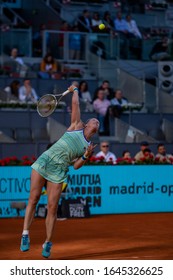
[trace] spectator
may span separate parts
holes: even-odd
[[[111,15],[109,11],[105,11],[103,19],[103,23],[105,24],[106,31],[109,32],[114,30],[114,22],[112,18],[111,19]]]
[[[70,51],[69,55],[70,59],[80,60],[81,58],[81,49],[82,37],[80,33],[79,32],[78,26],[76,25],[75,25],[72,30],[73,32],[77,32],[75,33],[70,33],[69,36],[69,53]]]
[[[92,26],[90,14],[89,10],[85,9],[85,11],[84,9],[82,15],[79,16],[76,23],[78,27],[78,30],[81,32],[88,33],[92,32]],[[84,35],[83,35],[81,37],[81,59],[84,59],[85,60],[86,40],[86,36]]]
[[[122,154],[122,158],[125,159],[131,159],[131,155],[129,151],[130,150],[124,150]]]
[[[118,88],[115,92],[115,97],[109,102],[111,102],[110,113],[113,116],[119,118],[121,115],[123,111],[123,107],[127,105],[128,105],[128,101],[124,96],[123,98],[123,94],[121,90],[119,89]]]
[[[87,82],[83,80],[83,82],[82,80],[79,84],[79,95],[81,99],[86,101],[90,103],[92,103],[91,93],[88,91],[88,84]]]
[[[126,22],[128,33],[128,35],[127,35],[129,39],[128,48],[128,53],[129,51],[137,57],[137,59],[141,59],[142,49],[142,43],[141,38],[142,40],[142,35],[137,25],[135,20],[131,18],[131,16],[129,13],[126,17]],[[136,40],[131,40],[134,39]]]
[[[79,85],[79,96],[81,100],[81,101],[85,102],[86,107],[85,110],[88,111],[93,111],[92,101],[91,94],[88,90],[88,83],[85,81],[81,81]]]
[[[142,35],[137,25],[135,20],[133,19],[132,18],[130,14],[129,13],[126,17],[126,24],[129,35],[139,39],[142,39]]]
[[[129,44],[128,37],[129,33],[127,27],[127,25],[125,19],[122,18],[122,13],[120,12],[118,12],[114,21],[114,25],[115,31],[116,32],[119,34],[120,40],[120,56],[125,59],[128,57],[128,42]]]
[[[97,93],[98,89],[102,89],[104,92],[104,93],[108,100],[110,100],[114,97],[114,93],[112,88],[110,86],[110,82],[107,80],[103,80],[103,81],[100,87],[98,87],[95,91],[93,101],[97,98]]]
[[[102,158],[105,160],[103,161],[110,162],[112,161],[115,165],[116,161],[117,158],[115,154],[109,151],[109,143],[106,141],[104,141],[100,143],[100,151],[96,154],[96,158]]]
[[[40,69],[39,76],[42,78],[49,78],[53,77],[53,73],[54,75],[58,70],[57,62],[56,61],[51,53],[47,53],[42,60],[40,65]]]
[[[18,80],[13,80],[10,84],[10,85],[4,88],[4,91],[7,92],[8,98],[6,99],[10,100],[10,99],[14,100],[18,100],[19,98],[19,93],[20,81]]]
[[[143,158],[140,159],[144,160],[154,160],[154,154],[152,153],[150,148],[145,148],[143,151]]]
[[[169,48],[169,41],[167,37],[163,37],[163,38],[156,42],[156,43],[153,47],[151,51],[149,56],[153,61],[157,61],[168,60],[170,59]]]
[[[24,62],[22,58],[18,56],[18,49],[16,48],[12,48],[11,53],[11,59],[17,62],[20,66],[24,66]]]
[[[122,13],[119,11],[116,16],[115,20],[114,21],[114,25],[115,31],[117,31],[119,33],[123,35],[127,35],[128,33],[127,25],[125,19],[122,18]]]
[[[129,150],[124,150],[122,154],[122,157],[121,158],[117,158],[116,163],[117,164],[123,164],[121,163],[126,164],[134,164],[134,160],[135,159],[131,158],[131,154],[130,154]]]
[[[159,143],[157,146],[157,154],[155,156],[155,160],[161,163],[173,163],[173,156],[171,154],[167,154],[166,151],[165,145],[163,143]]]
[[[102,135],[108,135],[109,132],[106,130],[108,129],[107,122],[107,112],[109,107],[111,103],[110,102],[105,96],[105,94],[103,90],[102,89],[98,89],[97,94],[97,98],[95,99],[93,103],[93,107],[98,116],[99,122],[100,120],[99,134]]]
[[[135,161],[139,161],[145,157],[146,155],[147,157],[148,150],[145,149],[149,149],[149,143],[147,141],[143,141],[142,143],[141,141],[140,150],[137,154],[136,152],[135,158],[134,156]],[[154,155],[152,152],[151,154],[153,157],[154,159]]]
[[[79,16],[77,20],[78,28],[80,32],[92,32],[92,25],[91,21],[90,14],[89,10],[85,9],[84,11],[83,9],[83,14],[80,16]]]
[[[18,49],[16,48],[12,48],[11,53],[11,57],[10,55],[11,60],[16,62],[16,65],[12,72],[15,72],[20,74],[20,77],[25,77],[28,69],[28,66],[24,63],[23,59],[19,56],[18,55]]]
[[[88,89],[88,83],[85,81],[81,81],[79,84],[79,95],[80,99],[91,104],[92,102],[91,94]]]
[[[122,154],[123,157],[122,157],[124,161],[125,161],[130,164],[134,164],[134,160],[131,156],[131,154],[129,150],[124,150]]]
[[[34,88],[33,89],[31,83],[29,79],[25,79],[23,84],[19,89],[19,100],[25,102],[37,102],[38,98],[38,94],[37,96],[36,92]]]
[[[92,31],[97,33],[101,31],[99,28],[99,25],[103,23],[103,22],[100,18],[100,14],[98,12],[94,12],[93,15],[92,20],[91,18]]]

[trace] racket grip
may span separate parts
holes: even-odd
[[[71,92],[69,90],[65,90],[67,91],[63,92],[62,96],[64,96],[68,94],[69,93]]]

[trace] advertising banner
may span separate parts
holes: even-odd
[[[23,210],[21,208],[18,213],[15,207],[14,209],[12,203],[19,203],[19,205],[24,203],[25,202],[27,204],[30,191],[30,179],[31,169],[30,165],[29,167],[23,166],[25,167],[0,167],[0,217],[24,216],[25,211],[25,207]],[[44,204],[47,200],[47,196],[43,195],[42,195],[39,202],[40,203]]]
[[[131,165],[127,166],[87,166],[69,173],[68,180],[68,186],[72,188],[73,195],[87,199],[89,203],[91,214],[131,213],[160,212],[173,212],[173,166],[171,165]]]
[[[80,199],[81,203],[88,203],[91,214],[139,213],[154,212],[173,212],[173,165],[137,165],[139,166],[130,165],[128,166],[85,166],[80,169],[76,170],[70,167],[67,180],[67,190],[70,190],[67,198],[74,199]],[[16,216],[16,210],[11,207],[12,202],[27,202],[28,200],[30,189],[30,177],[31,167],[0,167],[0,217],[7,217]],[[47,204],[47,196],[43,193],[39,201],[40,204]],[[25,210],[20,210],[20,216],[23,216]]]

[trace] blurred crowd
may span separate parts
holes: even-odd
[[[124,111],[124,109],[128,107],[128,99],[124,95],[121,89],[118,88],[114,89],[111,86],[109,80],[103,80],[100,86],[95,89],[92,93],[89,88],[88,83],[85,79],[80,81],[73,81],[72,83],[79,88],[79,94],[81,109],[81,111],[86,112],[95,112],[100,122],[99,135],[105,135],[109,136],[110,131],[109,130],[109,119],[111,115],[111,117],[120,118]],[[39,98],[39,95],[33,87],[30,79],[26,78],[21,81],[17,79],[12,80],[12,82],[3,89],[1,89],[1,94],[7,98],[4,99],[8,102],[12,101],[27,102],[31,102],[36,103]],[[47,71],[39,73],[43,75],[51,75],[54,70],[47,69]],[[41,67],[45,66],[44,62],[42,62]],[[70,110],[70,108],[67,109]]]

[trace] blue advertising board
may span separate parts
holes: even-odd
[[[72,191],[73,198],[81,198],[81,200],[87,199],[90,207],[91,214],[104,214],[127,213],[165,212],[173,212],[173,165],[148,165],[136,166],[130,165],[128,166],[85,166],[80,169],[75,170],[70,166],[67,182],[68,186]],[[10,203],[13,201],[23,202],[27,203],[30,190],[30,179],[31,167],[0,167],[0,217],[9,217],[16,216],[16,212],[15,209],[11,209]],[[47,204],[47,195],[42,195],[39,201],[40,204]],[[24,216],[24,210],[19,215]]]
[[[11,208],[11,203],[14,202],[24,202],[27,204],[29,196],[30,190],[30,180],[31,168],[30,166],[28,167],[0,167],[0,217],[11,217],[16,216],[16,209]],[[39,201],[39,203],[45,204],[47,200],[45,195],[42,195]],[[20,212],[20,216],[24,216],[25,210],[21,210]]]

